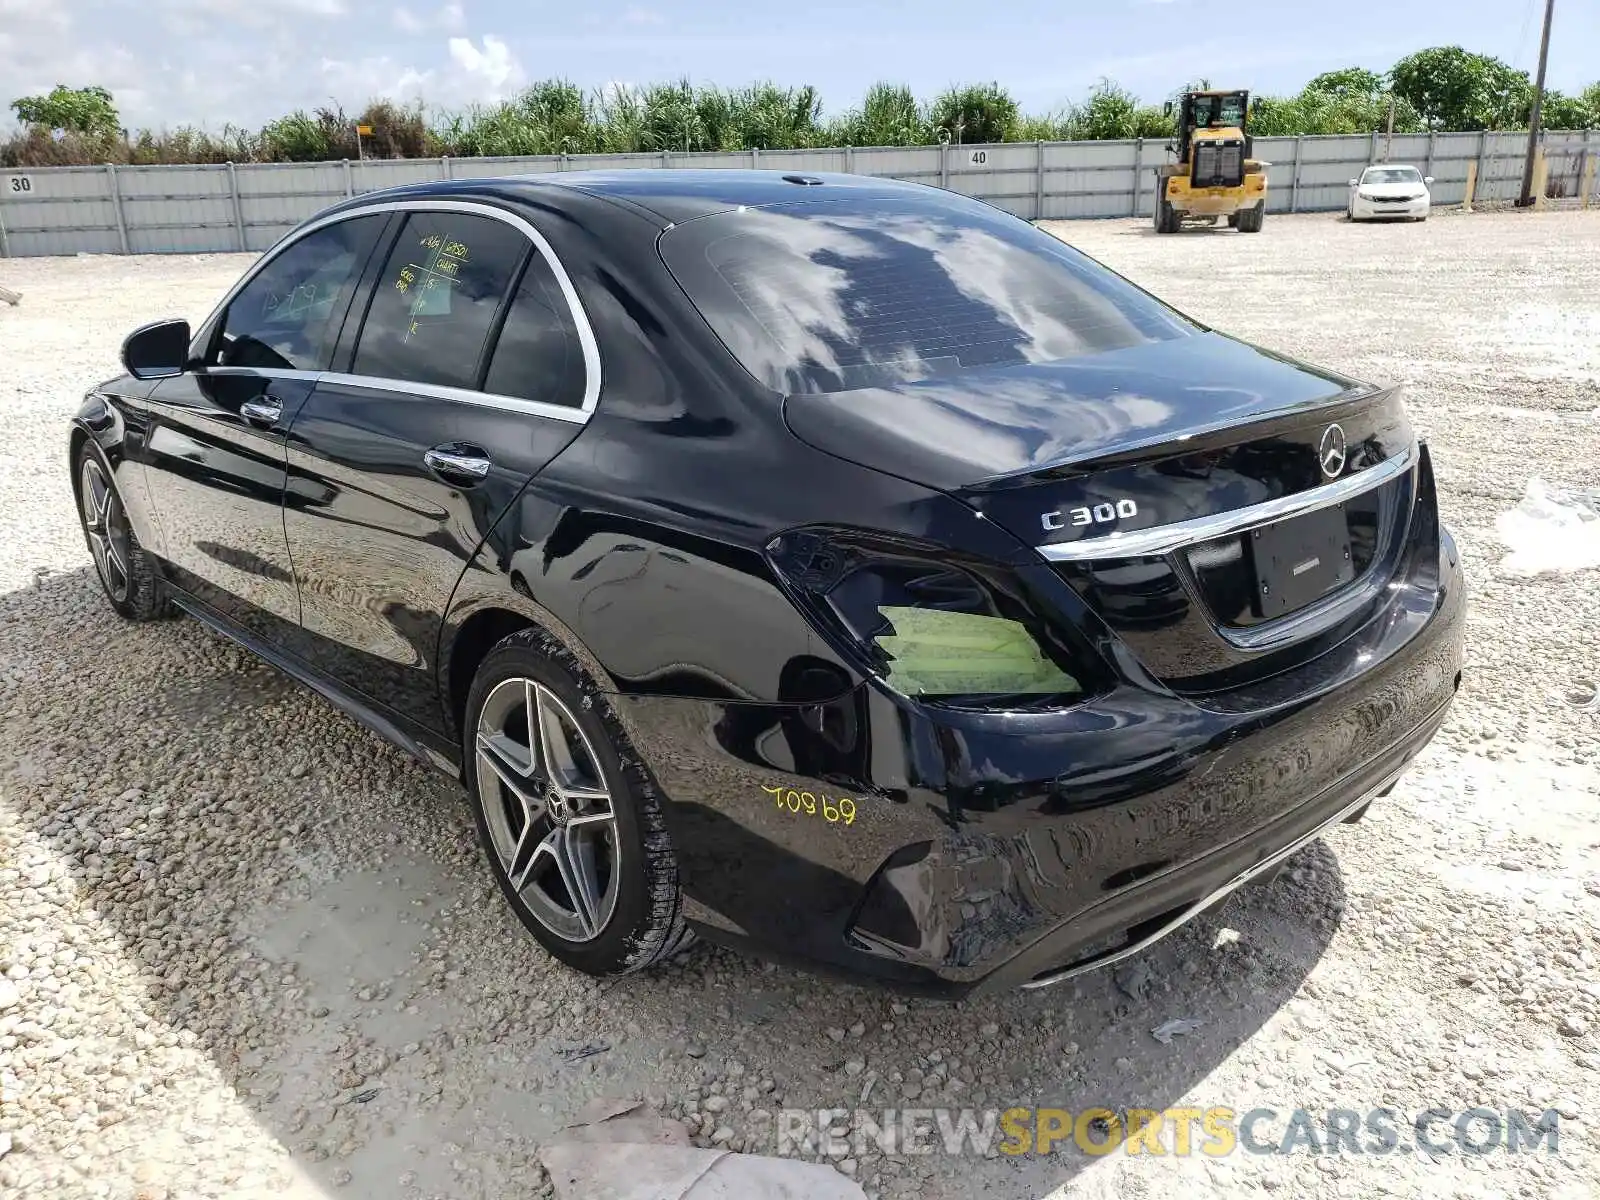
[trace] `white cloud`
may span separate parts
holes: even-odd
[[[631,5],[625,11],[622,18],[624,23],[637,26],[660,26],[666,23],[664,16],[659,12],[636,5]]]
[[[168,0],[160,6],[180,16],[186,10],[245,23],[257,27],[282,27],[286,15],[291,19],[296,16],[328,19],[344,16],[348,11],[344,0],[278,0],[272,5],[263,5],[257,0]],[[217,32],[214,24],[209,31]]]
[[[61,9],[42,6],[34,0],[0,0],[0,77],[13,86],[27,79],[27,66],[38,67],[40,58],[48,56],[53,48],[59,54],[59,48],[66,40],[71,24],[69,16]],[[0,96],[0,103],[8,102],[12,96]],[[0,109],[0,120],[5,118]],[[24,78],[18,80],[19,71]]]
[[[321,77],[309,89],[337,97],[348,106],[361,106],[368,98],[384,97],[401,101],[430,98],[429,93],[436,72],[416,68],[387,56],[370,56],[357,60],[322,59],[317,66]]]
[[[123,125],[132,130],[197,125],[218,133],[228,123],[252,129],[292,111],[341,106],[351,114],[376,97],[423,102],[431,109],[454,109],[505,98],[526,84],[526,74],[508,38],[469,32],[473,0],[398,0],[407,7],[378,9],[364,0],[45,0],[0,0],[0,138],[16,124],[4,103],[14,97],[37,94],[62,81],[69,86],[100,85],[111,91]]]
[[[262,4],[259,0],[150,0],[150,8],[161,16],[164,25],[172,32],[186,38],[214,37],[229,27],[245,26],[254,30],[269,30],[286,32],[289,27],[299,25],[303,29],[310,23],[335,20],[346,16],[349,10],[344,0],[277,0],[271,5]]]
[[[401,32],[413,35],[420,34],[430,29],[449,31],[459,30],[464,25],[465,15],[462,4],[451,1],[430,14],[421,15],[404,6],[397,8],[393,15],[393,22]]]
[[[481,49],[470,38],[454,37],[449,39],[448,46],[451,59],[469,78],[483,88],[483,98],[494,99],[502,96],[521,82],[524,77],[521,65],[505,42],[495,35],[483,35]]]
[[[522,86],[526,78],[520,62],[501,38],[486,34],[478,44],[469,38],[454,37],[447,40],[448,62],[438,67],[421,68],[383,54],[350,60],[323,59],[319,65],[319,78],[310,81],[307,90],[338,97],[348,107],[364,103],[367,98],[382,96],[404,102],[420,100],[432,107],[450,108],[502,99]]]
[[[50,29],[64,31],[70,24],[70,18],[63,9],[45,7],[32,0],[0,0],[0,33],[21,28]]]

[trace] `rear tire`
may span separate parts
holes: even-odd
[[[488,652],[474,678],[463,724],[464,773],[481,843],[496,881],[519,918],[550,955],[587,975],[612,977],[645,969],[691,945],[694,938],[683,919],[676,860],[655,786],[617,718],[575,657],[541,629],[528,629],[508,636]]]
[[[1263,227],[1265,214],[1265,200],[1250,209],[1240,210],[1237,214],[1237,229],[1243,233],[1256,233],[1261,231]]]
[[[124,618],[138,623],[168,618],[173,613],[165,583],[152,556],[142,548],[133,530],[108,463],[87,440],[81,446],[73,464],[81,526],[102,587],[113,609]]]
[[[1177,232],[1181,222],[1181,217],[1165,197],[1158,198],[1155,216],[1155,231],[1159,234],[1169,234]]]

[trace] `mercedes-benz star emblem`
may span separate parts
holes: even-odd
[[[1347,446],[1345,433],[1339,424],[1332,424],[1326,429],[1321,438],[1319,446],[1319,461],[1323,474],[1330,479],[1336,478],[1343,472],[1347,459]]]

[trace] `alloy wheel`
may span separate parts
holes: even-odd
[[[94,458],[85,455],[80,476],[80,501],[84,528],[101,581],[113,600],[120,602],[127,600],[129,592],[129,573],[130,533],[125,512],[102,467]]]
[[[577,943],[594,940],[606,927],[616,907],[620,880],[620,846],[610,794],[590,740],[563,701],[546,684],[517,676],[495,685],[483,702],[475,736],[475,763],[478,791],[494,851],[517,898],[542,926],[565,940]]]

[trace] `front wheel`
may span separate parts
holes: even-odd
[[[683,921],[676,862],[653,783],[639,763],[615,717],[572,655],[542,631],[529,629],[507,637],[486,655],[472,686],[464,729],[465,774],[481,841],[499,886],[524,924],[552,956],[589,975],[612,976],[644,969],[686,947],[693,938]]]
[[[1237,229],[1243,233],[1253,233],[1260,232],[1263,228],[1265,213],[1265,200],[1252,208],[1238,211],[1237,216]]]
[[[140,545],[105,460],[85,442],[79,450],[75,465],[81,527],[103,589],[113,609],[125,619],[140,622],[162,619],[172,611],[164,583],[152,558]]]

